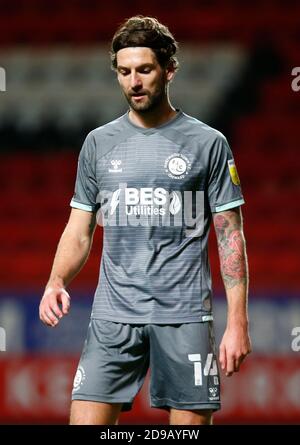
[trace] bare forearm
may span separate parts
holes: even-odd
[[[245,240],[243,232],[242,219],[242,214],[240,208],[238,208],[214,214],[213,218],[214,222],[218,245],[221,272],[226,292],[228,305],[227,324],[220,346],[220,356],[219,358],[222,369],[225,370],[227,376],[231,376],[233,372],[237,372],[243,360],[251,351],[251,343],[248,328],[248,269]]]
[[[247,288],[243,285],[236,285],[234,288],[226,290],[228,307],[227,316],[227,326],[230,327],[240,325],[240,327],[247,328],[248,324],[248,297]]]
[[[221,272],[227,296],[228,304],[228,322],[247,322],[247,317],[248,280],[248,269],[245,240],[242,227],[242,221],[241,214],[237,211],[233,210],[214,215],[214,221],[218,244]]]
[[[66,229],[62,236],[58,245],[47,287],[56,284],[65,287],[68,285],[81,269],[87,260],[90,250],[92,242],[92,237],[87,237],[80,239],[72,234]]]

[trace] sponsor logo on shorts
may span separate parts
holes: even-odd
[[[84,369],[82,366],[79,366],[75,375],[73,385],[73,391],[77,391],[82,385],[86,377]]]
[[[209,387],[209,400],[211,401],[215,400],[219,400],[219,395],[217,395],[218,391],[218,388],[216,387]]]

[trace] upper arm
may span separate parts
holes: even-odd
[[[75,186],[75,190],[70,205],[74,208],[88,212],[95,212],[100,207],[97,199],[99,191],[96,170],[96,143],[94,138],[90,132],[86,138],[79,155],[77,172]]]
[[[76,237],[81,241],[83,241],[87,239],[91,239],[94,233],[96,226],[96,213],[78,209],[72,208],[67,226],[65,231],[72,235]]]
[[[208,194],[208,201],[212,212],[224,212],[238,206],[242,205],[244,202],[240,183],[232,152],[225,137],[222,135],[216,139],[212,145],[209,159],[207,192]]]

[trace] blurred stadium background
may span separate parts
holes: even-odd
[[[292,351],[292,329],[300,326],[299,216],[300,168],[299,139],[300,93],[292,89],[291,69],[300,65],[300,5],[298,1],[261,0],[257,1],[219,0],[151,1],[147,7],[137,1],[63,0],[0,0],[0,65],[6,71],[6,91],[0,91],[0,168],[1,200],[0,241],[0,326],[6,330],[7,350],[0,353],[0,423],[67,423],[72,381],[88,324],[93,294],[96,285],[101,249],[101,230],[98,229],[89,262],[70,287],[73,304],[71,314],[54,330],[45,328],[38,319],[38,303],[48,278],[57,243],[69,215],[69,202],[73,192],[78,153],[87,132],[125,112],[127,107],[119,91],[108,57],[109,42],[118,24],[126,18],[139,13],[155,16],[170,27],[180,44],[180,69],[170,91],[173,104],[225,133],[234,152],[246,200],[243,210],[251,276],[250,295],[250,311],[253,352],[244,364],[241,372],[229,379],[223,378],[223,410],[215,416],[215,423],[300,423],[300,351]],[[212,233],[210,255],[214,278],[214,305],[217,336],[219,340],[225,325],[226,301],[219,274],[215,240]],[[137,398],[133,412],[122,416],[121,423],[165,423],[168,416],[162,411],[149,409],[147,383]]]

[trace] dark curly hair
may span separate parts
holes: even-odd
[[[115,71],[117,67],[117,52],[121,49],[129,47],[148,47],[152,49],[161,67],[165,68],[171,64],[175,70],[178,68],[179,64],[175,54],[178,48],[178,44],[167,27],[159,22],[156,18],[137,15],[126,20],[116,31],[112,40],[110,53],[111,59],[111,66]]]

